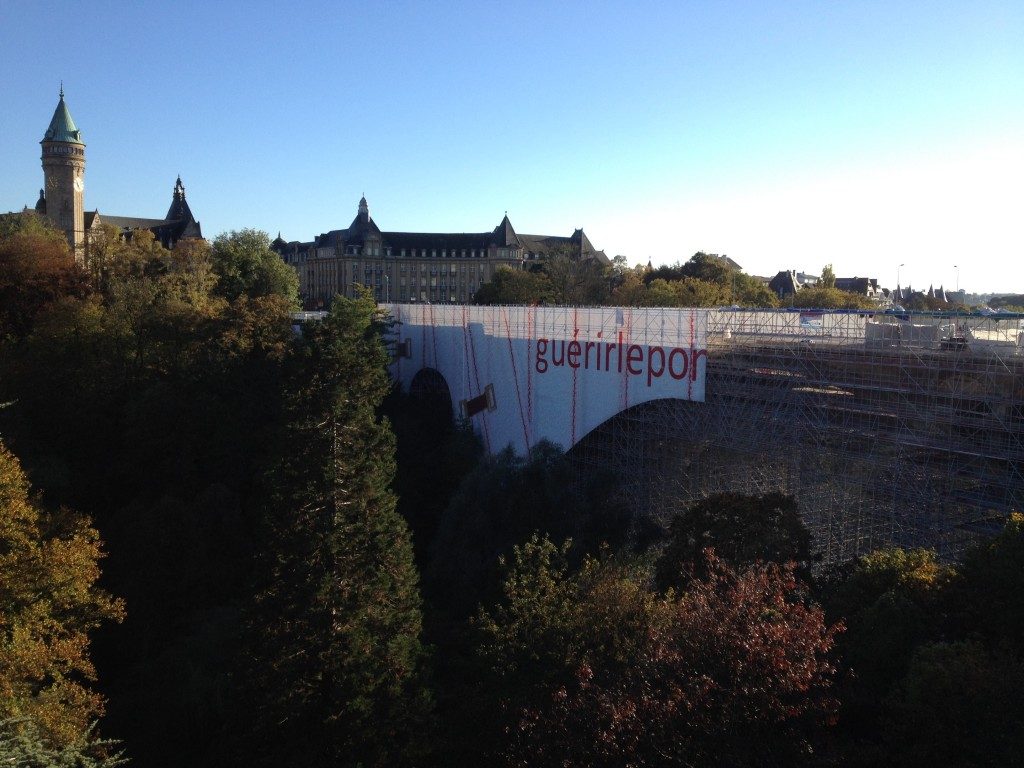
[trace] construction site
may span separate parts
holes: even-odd
[[[718,309],[707,311],[707,366],[704,402],[663,399],[632,406],[584,436],[568,454],[582,471],[595,467],[617,471],[623,494],[636,511],[665,525],[678,510],[694,500],[715,492],[763,493],[777,490],[794,495],[823,562],[839,562],[882,546],[929,547],[950,558],[980,536],[993,534],[1012,510],[1024,508],[1024,316],[927,313],[874,314],[861,311],[756,310]]]

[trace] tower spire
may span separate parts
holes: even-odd
[[[85,144],[79,131],[72,118],[64,98],[63,81],[60,83],[59,100],[47,129],[41,141],[45,196],[37,205],[37,210],[44,207],[48,218],[64,232],[77,257],[84,256],[85,235],[84,214],[84,196]]]

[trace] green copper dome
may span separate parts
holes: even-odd
[[[66,142],[83,144],[80,132],[76,126],[64,101],[64,96],[62,88],[59,101],[47,130],[42,141]]]

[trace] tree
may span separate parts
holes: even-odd
[[[930,768],[937,765],[953,765],[971,768],[1018,763],[1024,747],[1024,705],[1020,694],[1024,683],[1024,657],[1005,647],[988,648],[977,640],[925,644],[915,652],[906,675],[889,702],[891,713],[884,736],[885,763],[913,768]]]
[[[771,493],[757,496],[727,492],[712,495],[691,505],[672,520],[667,543],[656,564],[656,580],[660,589],[683,588],[700,570],[705,561],[703,551],[713,547],[717,556],[734,568],[742,568],[757,562],[774,562],[781,565],[791,561],[801,564],[806,569],[811,559],[809,532],[799,516],[794,498],[781,493]]]
[[[877,306],[868,297],[834,288],[829,288],[821,286],[804,287],[789,299],[790,306],[797,307],[830,309],[871,309]]]
[[[542,266],[544,274],[547,275],[551,288],[551,299],[554,304],[572,306],[593,306],[605,303],[609,296],[609,283],[605,268],[594,258],[581,258],[568,252],[556,251],[548,256]]]
[[[734,272],[730,288],[732,296],[732,303],[747,307],[778,307],[778,300],[767,284],[755,277],[739,272]]]
[[[618,546],[625,544],[633,519],[618,491],[615,475],[597,473],[580,478],[558,447],[544,440],[532,448],[527,456],[517,456],[510,448],[492,456],[484,456],[464,478],[441,517],[424,583],[435,605],[457,613],[471,611],[481,602],[494,599],[500,582],[499,557],[510,555],[512,548],[538,530],[560,540],[571,536],[582,551],[595,551],[603,541]]]
[[[632,306],[637,307],[646,305],[647,297],[647,288],[643,280],[643,273],[633,269],[622,274],[609,299],[610,304],[616,306]]]
[[[111,753],[120,742],[92,738],[91,731],[71,743],[55,747],[47,742],[37,725],[28,719],[16,719],[0,720],[0,765],[9,765],[15,768],[115,768],[128,762],[123,756],[123,752]]]
[[[295,272],[270,246],[270,239],[267,233],[252,229],[244,229],[217,236],[213,244],[213,268],[218,278],[217,292],[232,301],[244,294],[252,298],[274,295],[282,296],[298,308],[298,278]]]
[[[11,214],[0,216],[0,342],[6,337],[22,338],[30,331],[38,314],[47,307],[62,298],[72,296],[81,297],[89,293],[88,274],[76,264],[68,246],[64,233],[51,227],[46,220],[32,214]]]
[[[647,294],[645,298],[645,305],[649,306],[666,307],[680,306],[680,296],[674,289],[674,285],[678,285],[678,283],[673,284],[663,279],[659,278],[650,281],[647,286]]]
[[[31,496],[29,484],[16,457],[0,441],[0,719],[28,717],[37,725],[44,741],[59,748],[78,743],[87,733],[89,724],[103,712],[104,699],[87,685],[95,680],[95,670],[89,656],[89,633],[105,621],[121,621],[124,605],[96,586],[102,550],[98,535],[86,519],[65,509],[52,513],[43,510]]]
[[[965,552],[949,591],[951,608],[960,632],[966,635],[977,633],[997,643],[1010,643],[1024,654],[1024,514],[1018,512],[1012,514],[1001,532],[990,540],[977,543]]]
[[[709,254],[702,252],[697,252],[681,267],[682,277],[689,277],[723,285],[727,284],[731,281],[733,274],[737,272],[725,259],[714,254]]]
[[[923,550],[883,549],[864,556],[829,591],[828,604],[835,615],[843,617],[848,629],[840,644],[844,663],[857,674],[850,683],[847,698],[851,705],[871,707],[888,693],[896,682],[904,676],[916,646],[937,638],[940,627],[939,616],[943,590],[953,575],[952,569],[939,563],[934,552]]]
[[[496,269],[490,281],[481,286],[472,299],[474,303],[480,305],[527,305],[551,302],[552,290],[548,276],[542,272],[515,270],[503,265]]]
[[[691,277],[686,277],[672,284],[677,298],[678,305],[686,307],[707,307],[722,306],[729,303],[730,295],[728,287],[713,282]],[[654,280],[650,285],[654,286]]]
[[[420,677],[422,660],[420,600],[408,529],[395,510],[396,499],[389,487],[394,474],[394,437],[375,412],[389,388],[380,322],[373,299],[366,296],[354,301],[338,298],[323,323],[307,324],[288,387],[289,428],[282,448],[283,458],[273,478],[276,489],[268,511],[263,585],[252,619],[258,760],[274,764],[383,766],[407,764],[422,745],[417,739],[429,705]]]
[[[241,606],[251,600],[254,532],[266,488],[261,481],[282,426],[281,383],[283,365],[294,345],[289,300],[277,294],[252,298],[243,293],[232,302],[217,294],[209,247],[199,241],[181,242],[170,252],[141,231],[127,241],[117,235],[108,245],[102,289],[83,299],[65,297],[50,304],[38,316],[28,337],[0,353],[0,401],[13,403],[0,411],[0,429],[16,445],[30,475],[46,490],[48,501],[87,512],[102,532],[110,556],[104,563],[104,582],[132,608],[124,624],[97,632],[93,657],[109,698],[103,725],[127,739],[137,760],[151,766],[215,760],[234,713],[242,709],[238,684],[228,679],[232,662],[241,655]],[[170,740],[179,746],[172,754],[165,747]]]
[[[835,288],[836,278],[833,268],[831,264],[827,264],[823,267],[820,279],[820,284],[822,287],[831,289]]]
[[[835,711],[828,693],[833,671],[826,658],[839,627],[827,627],[821,609],[801,601],[792,566],[757,564],[737,573],[708,552],[703,579],[692,582],[686,592],[662,595],[651,589],[646,568],[611,556],[587,560],[575,574],[567,568],[567,549],[535,537],[518,549],[504,585],[504,599],[493,611],[481,613],[482,651],[497,689],[505,695],[509,723],[503,755],[507,765],[556,766],[688,765],[792,765],[806,749],[807,729]]]

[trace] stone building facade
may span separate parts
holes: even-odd
[[[498,268],[524,269],[557,252],[579,259],[593,258],[608,264],[606,254],[595,249],[581,228],[570,236],[526,235],[516,233],[506,213],[501,223],[491,231],[479,233],[422,233],[381,231],[370,215],[367,200],[361,198],[355,218],[348,228],[323,233],[310,242],[286,241],[278,235],[271,246],[297,271],[304,305],[311,309],[324,308],[336,294],[354,298],[360,286],[369,288],[378,301],[446,303],[469,303],[479,287],[491,279]]]
[[[103,215],[97,210],[87,212],[84,205],[85,159],[85,144],[65,102],[62,87],[57,107],[41,142],[44,185],[34,209],[37,214],[44,216],[64,232],[78,260],[87,259],[89,243],[101,233],[103,224],[112,225],[128,238],[134,230],[149,229],[163,246],[171,249],[181,239],[202,239],[201,225],[194,217],[185,198],[185,189],[179,176],[176,182],[167,215],[161,219]]]

